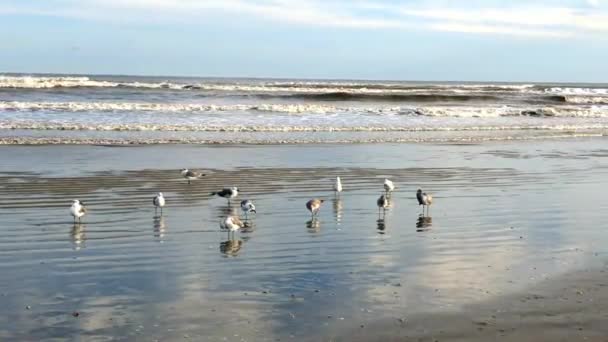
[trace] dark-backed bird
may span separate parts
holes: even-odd
[[[423,193],[421,189],[418,189],[416,195],[419,205],[423,205],[423,215],[424,213],[425,206],[427,209],[427,215],[429,210],[429,209],[433,201],[433,198],[431,194]]]
[[[321,206],[324,201],[325,200],[319,199],[311,199],[313,200],[309,200],[306,204],[306,208],[310,211],[313,218],[317,215],[319,210],[320,210]]]
[[[389,206],[389,201],[386,195],[382,194],[377,200],[377,204],[379,211],[379,217],[380,215],[381,209],[385,215],[386,214],[386,210]]]
[[[236,187],[232,187],[230,188],[225,188],[220,191],[214,192],[213,191],[210,195],[212,196],[216,195],[227,199],[229,204],[230,204],[230,200],[238,196],[239,189]]]
[[[191,184],[191,180],[195,180],[200,178],[206,175],[199,172],[194,171],[184,168],[185,169],[181,169],[180,172],[182,176],[183,177],[188,180],[188,184]]]

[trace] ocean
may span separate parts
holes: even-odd
[[[10,144],[63,143],[102,143],[111,144],[140,143],[219,143],[404,142],[450,142],[549,138],[605,135],[608,130],[608,84],[479,83],[459,82],[406,82],[384,81],[209,78],[118,76],[94,76],[1,74],[0,79],[0,143]]]

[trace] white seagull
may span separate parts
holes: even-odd
[[[342,192],[343,189],[340,177],[336,177],[335,183],[334,186],[334,192],[338,194]]]
[[[391,180],[387,179],[385,179],[383,184],[385,191],[387,195],[391,195],[389,194],[394,191],[395,187],[393,182]]]
[[[230,200],[238,196],[239,189],[236,187],[232,187],[230,188],[225,188],[220,191],[214,192],[213,191],[210,195],[212,196],[216,195],[227,199],[228,200],[228,204],[230,204]]]
[[[155,214],[157,211],[159,207],[161,211],[161,217],[163,213],[163,208],[165,205],[165,199],[162,192],[159,192],[153,199],[153,204],[155,207]]]
[[[229,230],[228,231],[233,233],[238,230],[245,227],[245,224],[236,216],[228,216],[220,222],[220,228],[225,229]]]
[[[200,178],[206,175],[199,172],[193,171],[192,171],[186,168],[182,169],[181,168],[180,172],[182,176],[183,177],[188,180],[188,184],[191,184],[191,180],[195,180]]]
[[[248,218],[248,213],[257,213],[256,210],[255,206],[251,200],[242,200],[240,206],[241,204],[241,210],[244,212],[246,221]]]
[[[83,203],[78,200],[73,200],[73,202],[70,209],[70,213],[73,217],[74,219],[74,223],[76,223],[76,219],[78,219],[78,222],[81,222],[81,218],[87,213],[87,210]]]

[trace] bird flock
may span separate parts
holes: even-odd
[[[247,227],[247,223],[250,214],[257,214],[255,204],[250,200],[246,199],[240,202],[241,210],[245,216],[245,221],[243,221],[236,215],[228,215],[220,221],[220,228],[233,234],[240,229]],[[390,179],[385,179],[383,185],[384,191],[376,202],[378,209],[379,219],[383,221],[386,214],[386,210],[390,207],[391,196],[395,189],[394,183]],[[423,207],[422,217],[426,223],[430,222],[428,216],[430,208],[433,202],[433,198],[431,194],[418,189],[416,193],[416,197],[419,205]],[[82,218],[88,213],[84,203],[79,200],[73,200],[69,211],[75,222],[81,223]],[[231,200],[235,198],[239,195],[239,191],[238,187],[229,187],[219,191],[211,192],[209,196],[218,196],[227,199],[229,205],[231,205]],[[315,198],[306,202],[306,209],[311,213],[311,220],[315,220],[325,200],[323,199]],[[205,174],[187,169],[183,169],[179,171],[183,178],[187,180],[189,185],[194,180],[202,178]],[[161,217],[163,214],[163,207],[167,204],[163,192],[159,192],[152,200],[156,213],[160,210]],[[340,196],[343,190],[342,182],[340,177],[336,177],[333,189],[336,196]]]

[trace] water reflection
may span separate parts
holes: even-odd
[[[225,241],[221,242],[219,248],[221,253],[228,257],[236,257],[241,248],[243,244],[243,242],[241,239],[233,237]]]
[[[333,208],[335,219],[338,224],[340,223],[342,218],[342,214],[343,206],[341,197],[340,197],[338,193],[337,197],[334,198],[333,203]]]
[[[379,234],[385,234],[386,232],[386,223],[384,219],[378,219],[377,222],[377,229]]]
[[[313,219],[306,222],[306,226],[308,230],[309,233],[316,233],[320,231],[320,222],[317,218],[313,218]]]
[[[217,208],[217,217],[223,219],[228,216],[238,216],[237,208],[232,207],[227,205],[228,206],[222,206]]]
[[[418,218],[416,222],[416,227],[418,232],[430,230],[432,227],[432,217],[428,216],[425,216],[421,214]]]
[[[75,250],[80,250],[81,248],[85,248],[86,246],[85,241],[86,243],[85,225],[80,223],[74,223],[70,231],[70,235],[74,251]]]
[[[166,230],[165,218],[161,215],[162,216],[154,216],[153,225],[153,227],[154,237],[160,241],[158,242],[163,242]]]

